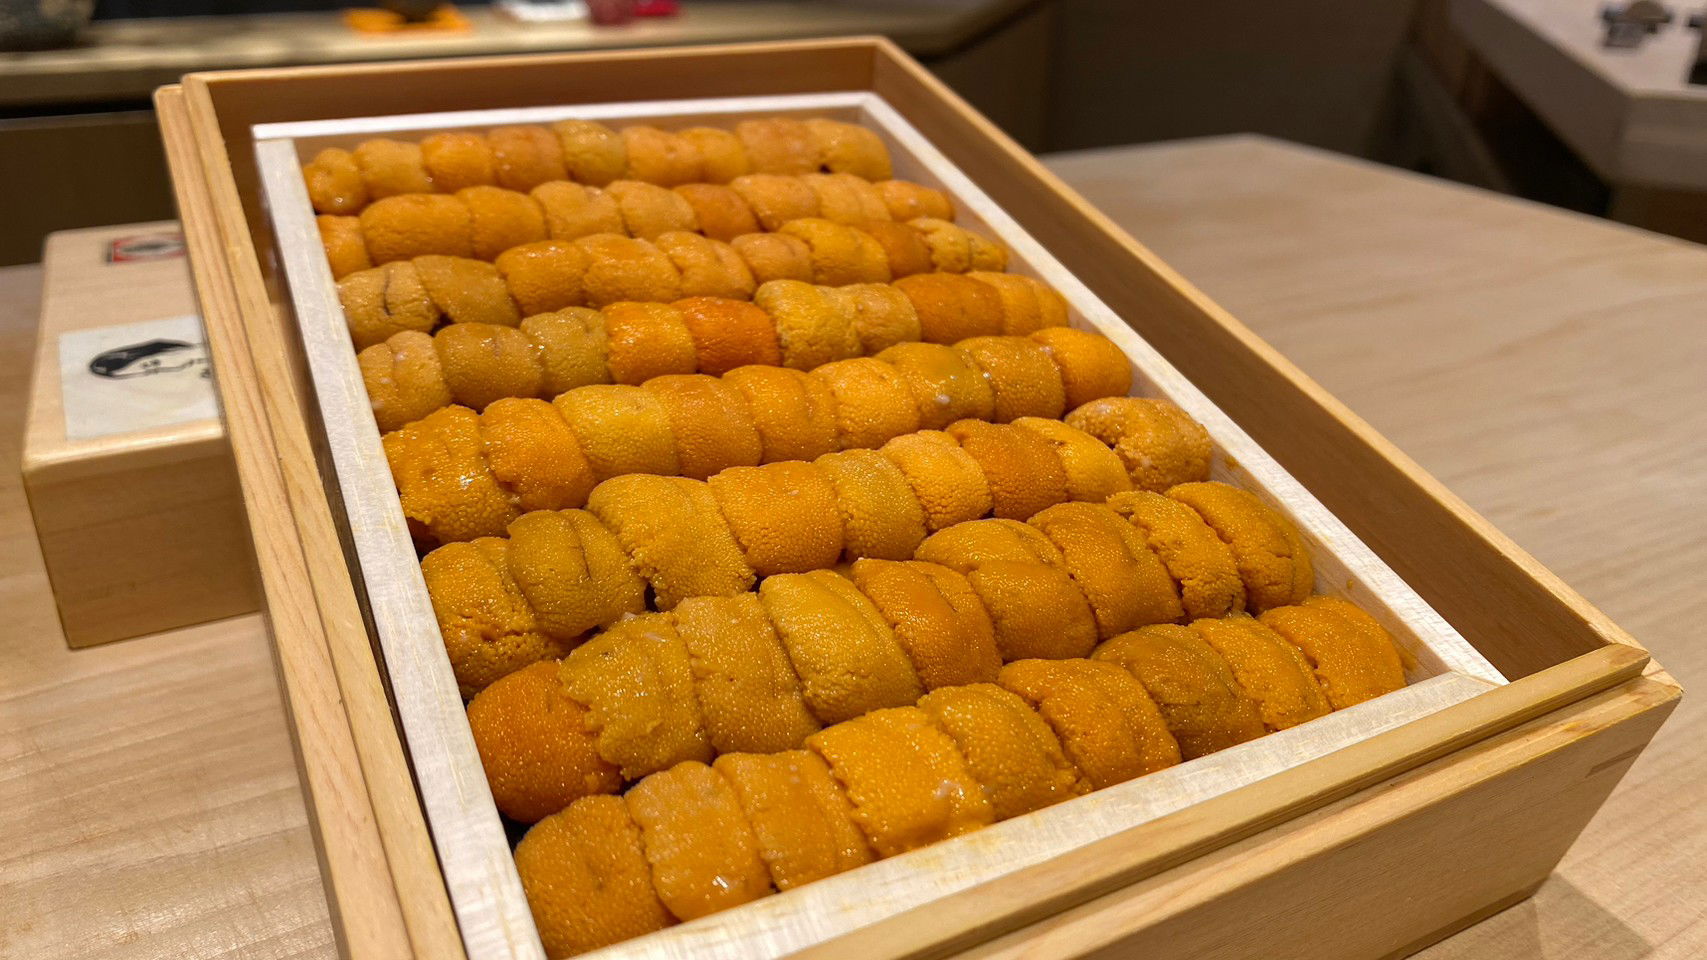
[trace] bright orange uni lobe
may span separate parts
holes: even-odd
[[[509,248],[497,256],[494,264],[523,316],[527,317],[580,305],[583,300],[581,281],[587,262],[586,253],[571,243],[559,240],[545,240]]]
[[[733,369],[723,376],[723,381],[738,390],[745,399],[762,441],[762,461],[768,463],[790,460],[810,460],[838,449],[835,400],[828,385],[798,370],[773,366],[750,365]]]
[[[493,476],[485,460],[477,415],[467,408],[450,405],[381,439],[406,518],[411,522],[412,528],[442,543],[499,535],[518,512]]]
[[[1090,602],[1096,618],[1099,636],[1105,639],[1140,626],[1177,620],[1184,614],[1176,587],[1163,562],[1149,549],[1142,535],[1106,504],[1073,502],[1050,507],[1031,518],[1030,524],[1043,532],[1062,554],[1066,569]]]
[[[1402,657],[1390,634],[1364,611],[1341,598],[1317,595],[1299,605],[1279,607],[1263,613],[1259,620],[1303,652],[1333,709],[1342,709],[1398,689],[1406,685]]]
[[[877,709],[914,703],[924,692],[912,664],[878,609],[846,579],[828,569],[799,574],[784,574],[766,578],[759,587],[759,597],[801,681],[804,701],[820,723],[835,724]]]
[[[704,718],[707,737],[715,751],[726,755],[738,751],[765,753],[798,748],[820,726],[805,705],[800,681],[756,593],[746,593],[728,597],[695,597],[684,600],[673,610],[678,634],[688,649],[697,698]]]
[[[739,391],[715,378],[701,374],[659,376],[649,380],[641,387],[657,397],[670,421],[681,475],[697,479],[705,479],[729,467],[752,466],[760,462],[762,447],[754,422]]]
[[[566,693],[559,679],[556,662],[539,662],[503,677],[481,691],[468,705],[468,719],[496,805],[505,816],[524,823],[533,823],[563,809],[583,797],[616,793],[624,785],[617,769],[598,756],[594,738],[584,728],[585,708]]]
[[[674,434],[667,411],[656,395],[634,385],[593,384],[567,391],[556,398],[552,403],[576,437],[596,477],[601,480],[633,473],[650,473],[675,477],[680,471]]]
[[[1112,496],[1106,504],[1141,530],[1148,546],[1159,556],[1178,585],[1185,614],[1189,617],[1221,617],[1245,609],[1245,589],[1230,549],[1189,507],[1161,495],[1145,491],[1133,491]]]
[[[1229,664],[1241,690],[1256,703],[1265,725],[1271,731],[1283,730],[1328,713],[1332,709],[1302,651],[1287,642],[1273,630],[1245,614],[1218,619],[1208,618],[1192,621],[1191,628]]]
[[[639,831],[620,796],[589,797],[533,826],[514,850],[517,869],[547,956],[557,960],[668,927],[674,921],[653,889],[650,866],[644,855]]]
[[[1069,500],[1100,503],[1117,493],[1129,491],[1132,487],[1130,478],[1119,458],[1110,448],[1088,434],[1059,420],[1023,417],[1013,421],[1013,425],[1039,435],[1051,444],[1065,472]]]
[[[429,254],[468,257],[473,253],[470,216],[466,205],[454,197],[440,194],[421,193],[400,195],[377,200],[359,214],[365,244],[372,261],[377,264]]]
[[[631,781],[687,760],[709,761],[712,755],[694,689],[688,654],[668,615],[645,614],[622,620],[574,650],[559,666],[559,676],[568,694],[587,707],[586,728],[596,734],[599,756],[619,768],[624,778]]]
[[[472,186],[457,190],[454,195],[468,208],[470,219],[470,235],[473,257],[490,262],[512,247],[543,240],[548,237],[544,215],[539,204],[527,194],[492,186]]]
[[[481,415],[479,428],[486,457],[494,478],[512,497],[520,510],[562,509],[582,506],[596,481],[592,469],[571,430],[549,403],[539,399],[503,398],[488,405]]]
[[[640,576],[652,586],[657,608],[667,611],[689,596],[735,595],[751,588],[756,575],[743,556],[706,483],[681,477],[631,474],[603,481],[589,497],[588,508],[616,534]]]
[[[781,366],[782,354],[775,327],[768,314],[749,302],[717,297],[688,297],[673,304],[690,333],[695,347],[699,372],[718,377],[738,367],[751,364]]]
[[[824,472],[811,462],[785,461],[765,465],[731,467],[709,478],[708,484],[749,563],[760,576],[809,571],[834,566],[844,549],[841,515],[837,507],[835,487]]]
[[[1135,489],[1161,492],[1179,483],[1207,480],[1214,447],[1205,429],[1173,403],[1157,398],[1109,397],[1080,406],[1069,413],[1066,422],[1112,447],[1126,466]]]
[[[806,750],[790,750],[771,755],[727,754],[716,759],[713,767],[728,779],[757,838],[761,858],[766,862],[777,890],[788,890],[871,862],[877,857],[853,820],[853,807],[821,758]]]
[[[1028,701],[1053,728],[1065,751],[1095,790],[1180,763],[1180,751],[1156,706],[1137,679],[1117,664],[1092,660],[1023,660],[1004,667],[998,683]]]
[[[849,450],[820,456],[813,462],[828,474],[836,488],[838,505],[844,522],[845,557],[851,560],[866,557],[885,559],[908,559],[926,536],[924,512],[905,475],[882,454],[871,450]]]
[[[590,630],[645,611],[645,586],[633,571],[617,537],[586,510],[538,510],[523,515],[509,525],[508,570],[528,602],[540,631],[571,646]]]
[[[912,706],[878,711],[823,730],[807,740],[810,748],[824,758],[852,802],[855,819],[880,856],[889,857],[994,823],[994,811],[953,741],[922,711]]]
[[[898,343],[880,352],[875,358],[895,367],[908,383],[918,408],[920,428],[939,430],[960,419],[988,420],[993,418],[995,409],[994,394],[989,382],[969,358],[947,345],[931,343]]]
[[[981,465],[990,487],[996,517],[1024,520],[1044,508],[1067,500],[1066,474],[1052,445],[1037,434],[1018,427],[964,420],[948,425],[947,432]]]
[[[905,379],[890,365],[869,357],[859,357],[825,364],[811,371],[808,376],[826,383],[835,399],[838,444],[843,449],[875,448],[894,438],[918,429],[918,415],[912,394]]]
[[[989,487],[979,463],[947,434],[940,431],[926,430],[895,437],[880,448],[881,453],[895,463],[906,477],[925,514],[927,529],[933,533],[955,524],[984,517],[992,510],[992,500]]]
[[[1002,665],[989,615],[966,579],[947,567],[925,562],[863,559],[852,564],[851,577],[855,585],[871,600],[894,632],[927,690],[994,680]]]
[[[541,632],[524,597],[508,571],[508,541],[493,537],[439,547],[422,559],[421,569],[438,625],[462,695],[470,698],[497,679],[533,663],[563,655],[566,646]]]
[[[923,341],[949,345],[971,337],[1001,334],[1003,325],[1001,299],[993,287],[971,278],[946,273],[923,273],[897,279],[894,284],[912,301],[920,321]]]
[[[494,128],[487,133],[487,141],[492,152],[494,175],[497,185],[512,190],[524,192],[544,182],[568,179],[561,145],[550,129],[534,125],[515,125]]]
[[[1105,397],[1124,397],[1130,392],[1132,383],[1131,364],[1119,347],[1102,335],[1063,326],[1037,330],[1029,335],[1030,340],[1042,346],[1058,369],[1064,388],[1065,409],[1073,410],[1091,401]]]
[[[697,356],[692,335],[676,309],[665,303],[639,302],[621,302],[608,305],[603,310],[607,340],[607,365],[614,383],[638,385],[665,374],[691,374],[697,371]]]
[[[954,739],[972,774],[989,798],[997,821],[1009,819],[1088,792],[1089,788],[1067,757],[1049,725],[1020,697],[991,682],[937,689],[920,700],[919,706]]]
[[[1097,648],[1092,658],[1121,664],[1144,685],[1179,743],[1183,759],[1192,759],[1265,735],[1265,730],[1255,702],[1244,694],[1227,663],[1190,628],[1172,623],[1144,627],[1109,639]]]
[[[1221,482],[1194,482],[1171,487],[1165,495],[1194,509],[1230,548],[1246,590],[1248,606],[1254,613],[1306,600],[1314,588],[1314,571],[1303,538],[1291,521],[1247,491]]]
[[[1024,338],[994,336],[969,338],[955,345],[985,376],[994,391],[996,422],[1007,422],[1026,416],[1049,418],[1059,417],[1065,408],[1065,396],[1059,371],[1042,346]]]
[[[769,873],[759,855],[758,843],[729,782],[705,763],[691,762],[649,776],[626,793],[625,802],[641,832],[642,847],[652,868],[652,880],[660,899],[677,919],[690,920],[751,901],[771,893]]]

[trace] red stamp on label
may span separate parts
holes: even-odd
[[[106,257],[108,263],[135,262],[166,259],[183,256],[185,251],[184,237],[180,232],[171,231],[114,238],[108,245]]]

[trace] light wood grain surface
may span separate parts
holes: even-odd
[[[1277,346],[1640,638],[1686,687],[1707,679],[1707,650],[1689,640],[1707,612],[1707,496],[1706,338],[1699,323],[1707,285],[1707,249],[1263,140],[1238,138],[1064,156],[1051,165],[1137,236]],[[0,709],[0,933],[0,957],[316,957],[330,954],[329,932],[262,624],[252,617],[71,654],[63,648],[15,474],[23,383],[11,376],[0,385]],[[1707,759],[1695,744],[1707,719],[1690,698],[1538,896],[1435,947],[1423,956],[1620,960],[1707,954],[1707,812],[1697,802],[1707,784]],[[30,351],[38,273],[29,267],[0,270],[0,367],[18,371]]]

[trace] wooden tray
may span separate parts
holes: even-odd
[[[396,679],[400,659],[432,668],[390,640],[411,602],[380,598],[371,570],[363,596],[338,537],[351,531],[362,569],[376,556],[370,524],[335,524],[333,498],[360,501],[361,445],[378,437],[320,428],[264,213],[252,136],[353,136],[331,127],[253,130],[252,125],[417,111],[613,102],[611,117],[645,114],[633,101],[778,92],[869,91],[843,106],[880,127],[914,176],[948,186],[981,225],[1004,236],[1026,267],[1063,288],[1085,321],[1118,334],[1147,385],[1188,405],[1257,487],[1294,514],[1341,565],[1323,564],[1329,583],[1376,607],[1441,677],[1407,689],[1430,692],[1474,676],[1473,687],[1406,714],[1388,702],[1329,718],[1373,721],[1246,779],[1213,774],[1191,804],[1116,814],[1099,827],[960,883],[932,886],[929,907],[864,909],[861,877],[907,882],[944,877],[969,862],[952,842],[645,940],[667,956],[716,941],[668,939],[729,935],[749,955],[799,948],[902,956],[946,953],[1006,935],[1051,939],[1050,956],[1122,941],[1153,944],[1162,956],[1243,955],[1260,941],[1271,954],[1307,944],[1311,956],[1376,956],[1406,950],[1529,888],[1545,875],[1677,697],[1666,678],[1640,679],[1646,655],[1189,287],[1095,214],[898,52],[881,41],[860,41],[192,76],[157,97],[256,540],[334,914],[345,951],[365,955],[529,955],[531,932],[515,921],[513,870],[485,826],[460,835],[438,813],[451,798],[478,821],[485,781],[454,762],[458,744],[426,738],[409,687],[396,697],[438,847],[439,871],[362,618],[364,599]],[[1453,661],[1454,635],[1210,402],[1218,403],[1469,638],[1479,656]],[[330,282],[284,244],[305,338],[314,344],[313,290]],[[1015,844],[1050,811],[966,839]],[[1532,809],[1462,811],[1476,787]],[[743,939],[731,930],[760,913],[751,930],[794,931],[774,941]],[[1208,400],[1114,318],[1131,325],[1189,375]],[[1152,776],[1095,797],[1154,795]],[[288,238],[292,206],[274,193],[274,213]],[[1422,833],[1417,825],[1448,809],[1461,819]],[[1187,937],[1175,926],[1194,914],[1214,918]],[[1270,736],[1252,754],[1299,745]],[[324,404],[333,370],[315,368]],[[1406,911],[1355,909],[1382,900]]]

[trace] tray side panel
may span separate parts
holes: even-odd
[[[1635,644],[1629,636],[1309,378],[1087,203],[1032,157],[896,48],[884,44],[874,65],[874,89],[896,108],[1085,284],[1216,403],[1387,562],[1510,679],[1525,676],[1611,642]]]
[[[1523,898],[1547,877],[1672,711],[1680,696],[1676,686],[1639,678],[1411,773],[1147,881],[1116,892],[959,954],[970,960],[1016,960],[1021,957],[1133,957],[1226,960],[1256,956],[1348,960],[1405,956]],[[894,956],[923,957],[933,952],[898,953]]]

